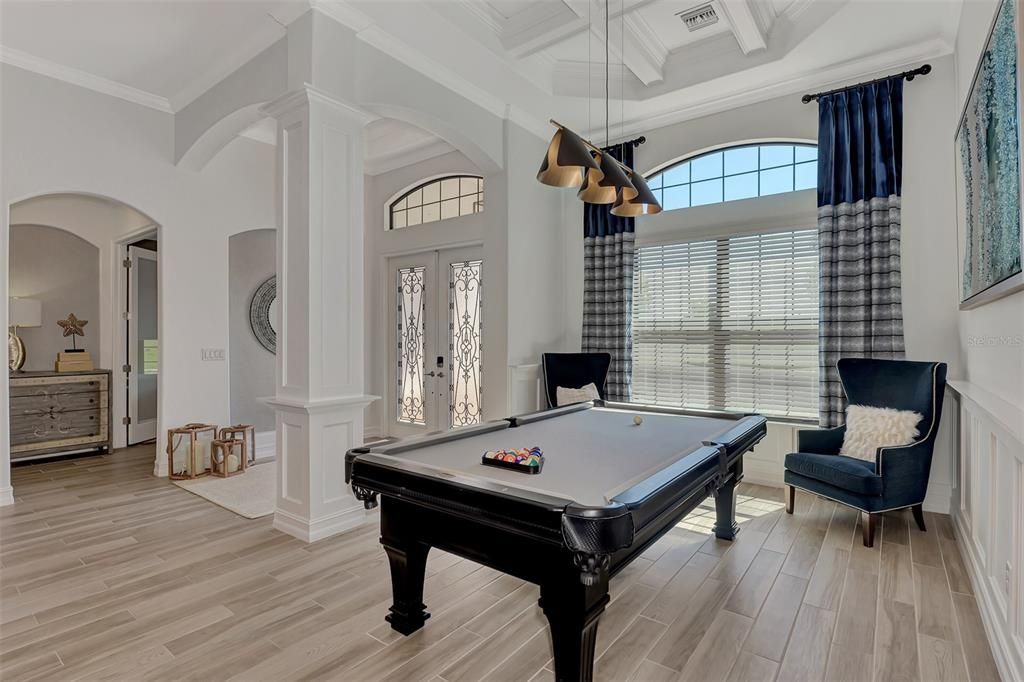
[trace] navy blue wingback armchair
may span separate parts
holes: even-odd
[[[545,396],[548,408],[557,407],[557,387],[578,388],[591,383],[595,384],[602,399],[606,399],[606,381],[611,361],[610,352],[582,352],[580,353],[542,353],[542,368]]]
[[[863,540],[865,546],[872,547],[877,515],[882,512],[910,507],[919,528],[925,532],[922,505],[926,492],[933,451],[941,413],[947,368],[945,363],[843,358],[837,362],[837,369],[850,404],[916,411],[924,416],[918,427],[920,438],[908,445],[878,448],[874,463],[840,455],[846,427],[798,431],[798,452],[788,454],[785,459],[786,504],[788,513],[792,513],[795,489],[799,488],[860,510],[862,514]]]

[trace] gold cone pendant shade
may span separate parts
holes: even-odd
[[[603,153],[599,155],[600,167],[589,170],[577,197],[586,203],[601,204],[613,204],[620,192],[627,201],[636,197],[638,192],[630,181],[624,168],[609,154]]]
[[[633,172],[630,177],[631,182],[637,193],[634,198],[629,199],[624,191],[619,193],[611,210],[612,215],[620,217],[633,217],[641,215],[651,215],[662,212],[662,208],[640,173]]]
[[[622,217],[630,217],[659,213],[662,209],[642,176],[616,160],[610,154],[600,150],[567,128],[552,120],[557,129],[550,143],[536,178],[542,183],[558,187],[580,187],[577,197],[587,203],[612,205],[611,214]]]
[[[536,178],[543,184],[559,187],[579,187],[583,182],[585,173],[589,170],[598,170],[598,165],[585,142],[570,130],[559,127],[552,139]]]

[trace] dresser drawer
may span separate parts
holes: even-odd
[[[19,397],[58,396],[85,393],[95,393],[109,389],[107,375],[99,375],[73,376],[37,377],[25,378],[15,377],[10,380],[10,395],[12,399]]]
[[[103,416],[99,408],[30,416],[23,416],[11,421],[11,446],[17,446],[35,443],[47,443],[58,440],[90,438],[106,439],[103,426]]]
[[[108,402],[108,391],[94,391],[78,393],[61,393],[12,396],[10,400],[10,406],[12,418],[23,415],[30,416],[56,413],[86,409],[95,409]]]

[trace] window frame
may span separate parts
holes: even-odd
[[[421,190],[430,185],[452,179],[460,179],[460,194],[453,199],[459,199],[477,194],[480,196],[481,209],[470,214],[461,214],[447,218],[440,218],[430,221],[418,223],[410,227],[415,227],[478,214],[483,212],[483,198],[484,194],[483,185],[484,178],[480,173],[462,172],[440,174],[425,178],[393,195],[386,203],[386,232],[404,229],[410,225],[396,227],[394,223],[395,205],[404,200],[417,191]],[[481,181],[479,192],[471,194],[461,195],[461,182],[462,178],[471,178]],[[440,205],[445,200],[441,199],[437,202],[421,203],[419,207],[436,204]]]
[[[691,178],[686,182],[667,186],[671,188],[687,186],[688,196],[687,206],[672,209],[666,208],[665,213],[681,210],[704,207],[781,195],[804,191],[809,188],[796,189],[796,166],[810,161],[797,161],[794,153],[793,162],[761,168],[760,164],[761,148],[773,146],[811,147],[817,151],[817,141],[803,138],[765,138],[724,143],[696,150],[658,165],[643,174],[650,186],[656,176],[661,176],[679,166],[690,163],[713,154],[752,147],[757,149],[758,155],[757,168],[736,173],[726,173],[723,160],[722,175],[695,181]],[[761,172],[780,169],[789,166],[793,166],[792,190],[761,195]],[[752,173],[757,175],[757,196],[736,199],[725,199],[725,179]],[[719,179],[722,189],[722,199],[718,201],[694,205],[692,188],[695,183],[706,182]],[[663,179],[661,186],[651,190],[659,195],[664,206],[664,191],[666,187]]]
[[[787,227],[774,226],[770,228],[720,232],[646,242],[637,241],[634,259],[639,259],[641,249],[700,243],[712,243],[716,252],[714,276],[715,289],[721,289],[728,281],[728,268],[723,269],[717,265],[722,262],[723,250],[727,255],[730,239],[737,238],[770,236],[778,234],[816,231],[816,226],[797,224]],[[727,392],[724,375],[709,384],[708,389],[712,406],[706,407],[669,405],[631,400],[634,404],[666,407],[711,415],[727,415],[746,414],[750,411],[732,410],[716,406],[726,404]],[[722,356],[727,352],[729,344],[719,343],[715,332],[730,334],[722,327],[723,315],[717,300],[710,303],[716,313],[709,316],[707,330],[715,340],[709,344],[707,365],[709,369],[713,366],[711,358],[716,355]],[[802,425],[817,425],[819,418],[774,414],[765,416],[772,422]],[[631,323],[635,323],[636,295],[634,287],[633,310]],[[632,361],[634,370],[637,364],[635,339]],[[634,263],[635,278],[641,270],[638,263]],[[820,350],[820,337],[816,343]],[[818,324],[820,328],[820,307]]]

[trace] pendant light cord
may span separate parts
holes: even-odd
[[[609,0],[605,0],[605,80],[606,138],[605,145],[607,148],[610,144],[609,123],[610,118],[609,69],[610,58],[609,53],[610,36],[609,27]]]

